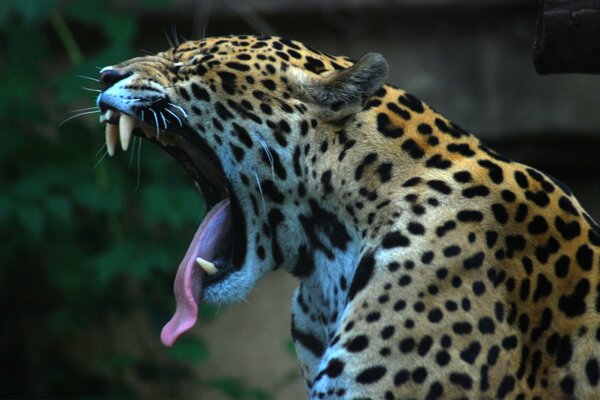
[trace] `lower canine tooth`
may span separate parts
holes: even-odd
[[[119,129],[116,125],[106,123],[105,134],[106,145],[108,153],[111,158],[115,153],[116,147],[119,134]]]
[[[201,268],[209,275],[213,275],[217,273],[217,269],[213,263],[205,260],[199,257],[195,259],[197,260],[196,261]]]
[[[147,127],[148,126],[142,125],[141,124],[141,128],[143,132],[147,138],[152,138],[156,136],[156,131]]]
[[[126,114],[122,114],[119,120],[119,125],[121,148],[122,146],[123,151],[126,151],[129,145],[132,135],[132,131],[134,127],[136,122],[134,118]]]

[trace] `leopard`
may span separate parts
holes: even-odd
[[[279,268],[296,277],[299,282],[292,299],[291,332],[308,398],[313,399],[506,399],[592,399],[600,397],[600,229],[563,182],[538,170],[506,158],[408,92],[385,82],[390,68],[383,54],[367,53],[357,59],[331,55],[294,40],[272,36],[234,35],[182,42],[163,52],[137,57],[101,69],[99,76],[101,91],[97,99],[109,155],[128,148],[131,137],[138,136],[152,142],[179,161],[210,207],[178,268],[174,283],[176,311],[161,333],[161,341],[168,347],[197,324],[199,303],[228,304],[244,299],[263,275]]]

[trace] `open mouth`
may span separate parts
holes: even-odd
[[[108,153],[112,156],[116,152],[119,142],[124,152],[129,146],[132,136],[140,136],[159,146],[177,160],[192,177],[197,187],[201,190],[210,210],[197,230],[189,247],[179,266],[174,283],[174,289],[176,300],[176,311],[171,319],[164,327],[161,333],[161,340],[165,346],[172,346],[179,337],[194,326],[198,318],[198,306],[204,290],[227,277],[231,273],[240,268],[245,257],[246,243],[243,214],[238,202],[215,154],[202,138],[187,125],[182,122],[187,116],[182,108],[168,110],[172,117],[168,118],[166,112],[162,112],[155,101],[152,109],[132,108],[126,112],[119,110],[103,100],[101,95],[98,102],[101,112],[100,122],[106,124],[106,144]]]

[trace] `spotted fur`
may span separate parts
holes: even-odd
[[[535,399],[570,398],[591,399],[600,397],[600,230],[563,183],[539,171],[500,156],[414,96],[384,82],[388,67],[382,55],[368,54],[356,61],[326,54],[295,41],[274,37],[230,36],[185,43],[157,55],[134,59],[114,67],[128,76],[113,86],[123,99],[160,92],[164,100],[186,110],[185,127],[215,154],[236,202],[245,235],[236,243],[244,248],[226,276],[205,288],[205,300],[220,303],[235,301],[246,295],[265,272],[282,267],[301,281],[293,300],[292,334],[310,399],[498,398]]]

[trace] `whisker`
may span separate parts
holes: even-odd
[[[207,34],[208,24],[208,20],[204,25],[202,29],[201,38],[199,39],[205,39]]]
[[[180,125],[180,127],[184,127],[183,126],[182,122],[177,115],[167,108],[165,108],[165,111],[169,113],[175,118],[176,118]]]
[[[137,192],[139,188],[141,179],[141,168],[140,164],[141,154],[142,138],[138,138],[138,148],[137,167],[138,171],[135,192]]]
[[[200,210],[200,214],[203,218],[207,213],[207,205],[205,201],[203,201]]]
[[[133,159],[135,152],[134,150],[136,142],[136,139],[138,139],[135,135],[133,138],[133,142],[132,149],[128,166],[128,170],[131,170],[131,166],[132,166]]]
[[[72,116],[66,119],[59,124],[58,127],[60,127],[69,121],[75,118],[85,115],[93,114],[98,113],[101,111],[99,110],[94,110],[96,111],[92,111],[82,112],[78,114]]]
[[[265,202],[263,193],[260,181],[256,172],[254,172],[254,173],[258,187],[260,194],[262,199],[263,211],[265,210]]]
[[[101,158],[96,162],[92,168],[92,170],[95,170],[97,167],[104,159],[108,153],[108,151],[105,151]]]
[[[248,300],[244,298],[241,298],[241,301],[249,305],[250,306],[254,305]]]
[[[81,88],[85,90],[94,92],[101,93],[102,91],[103,90],[96,89],[85,87],[82,86]]]
[[[141,121],[144,121],[144,111],[142,108],[141,113]]]
[[[259,132],[258,137],[259,142],[263,148],[268,158],[271,168],[272,175],[273,181],[275,181],[274,172],[274,160],[270,150],[266,143],[262,137]]]
[[[173,37],[174,42],[176,46],[179,46],[180,44],[179,35],[178,37],[177,30],[175,24],[171,23],[170,25],[171,29],[171,33]]]
[[[103,143],[99,149],[95,154],[95,156],[98,156],[102,150],[104,150],[106,146],[106,144],[104,141]]]
[[[162,119],[162,120],[164,127],[165,131],[167,128],[167,121],[162,112],[159,113]]]
[[[170,48],[175,47],[174,43],[172,42],[170,37],[168,33],[166,32],[164,32],[166,39]]]
[[[160,129],[157,115],[155,111],[151,108],[148,109],[153,113],[156,128],[157,132],[157,138],[160,137]]]
[[[100,109],[96,106],[92,106],[94,107],[81,108],[83,109],[70,110],[70,112],[78,112],[94,110],[98,110]]]
[[[188,116],[185,110],[181,107],[177,105],[172,103],[167,103],[170,105],[180,110],[186,119],[188,118]]]
[[[95,78],[82,75],[76,75],[76,77],[80,77],[79,78],[91,80],[96,82],[100,82],[99,79]]]

